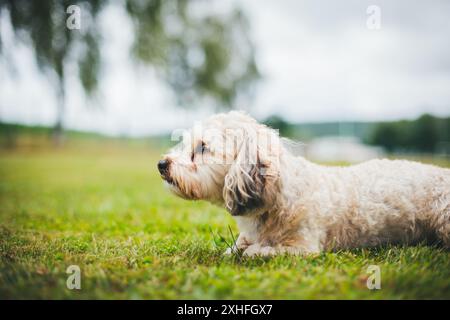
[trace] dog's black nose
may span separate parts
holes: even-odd
[[[165,159],[164,160],[160,160],[157,165],[158,167],[158,169],[161,174],[165,174],[166,173],[169,166],[169,161]]]

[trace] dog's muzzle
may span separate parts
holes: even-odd
[[[169,180],[169,173],[170,161],[166,159],[163,159],[158,162],[157,166],[162,178],[165,180]]]

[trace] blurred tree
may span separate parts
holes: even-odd
[[[369,142],[376,145],[380,145],[384,147],[390,152],[397,151],[420,152],[435,153],[439,144],[444,148],[450,143],[450,118],[438,118],[428,114],[424,114],[415,120],[409,121],[405,120],[399,121],[378,123],[374,129],[372,137]]]
[[[254,48],[248,36],[248,23],[242,12],[235,9],[226,14],[213,14],[205,2],[181,0],[124,0],[125,8],[132,20],[135,31],[135,41],[131,52],[136,61],[155,66],[164,81],[170,85],[176,95],[179,106],[188,107],[203,101],[224,108],[232,108],[251,93],[251,86],[259,76],[254,57]],[[54,79],[58,97],[58,115],[54,130],[54,136],[60,141],[62,130],[65,107],[65,91],[66,67],[69,62],[77,62],[80,80],[87,94],[91,95],[96,90],[101,59],[99,47],[100,36],[96,17],[109,0],[49,0],[41,1],[19,0],[0,0],[0,11],[7,11],[17,38],[32,48],[40,69]],[[69,16],[66,10],[70,5],[80,5],[82,15],[82,24],[79,30],[67,28],[66,23]],[[0,37],[0,55],[3,49]]]
[[[139,61],[145,62],[157,67],[165,81],[171,86],[177,97],[180,106],[189,107],[203,98],[211,98],[216,106],[223,108],[233,108],[239,99],[251,92],[251,85],[259,76],[254,57],[254,51],[253,46],[248,36],[248,23],[243,13],[236,8],[227,14],[216,15],[205,9],[208,4],[202,1],[172,0],[126,0],[126,9],[132,18],[135,29],[136,36],[132,51],[135,58]]]
[[[39,68],[54,81],[58,97],[57,110],[57,118],[53,135],[57,143],[61,142],[65,104],[65,90],[66,68],[68,60],[73,60],[78,63],[80,80],[86,92],[91,95],[97,87],[97,77],[100,64],[100,58],[98,42],[99,36],[95,22],[97,15],[101,8],[104,1],[98,0],[85,1],[75,0],[52,0],[40,1],[18,0],[0,0],[0,12],[4,10],[9,15],[16,37],[33,49]],[[66,11],[70,5],[83,5],[83,22],[90,21],[90,23],[84,23],[81,29],[69,29],[66,24],[69,15]],[[2,45],[2,53],[6,49]],[[72,54],[76,49],[77,55]]]
[[[264,123],[265,124],[270,127],[279,130],[279,134],[282,136],[288,137],[292,137],[294,133],[295,129],[293,125],[277,115],[272,115],[265,120]]]
[[[398,145],[397,139],[398,133],[395,126],[389,123],[380,123],[374,130],[373,137],[370,142],[376,145],[380,145],[384,147],[389,152],[393,152]]]
[[[428,114],[424,114],[415,121],[414,130],[410,133],[412,133],[412,139],[415,143],[417,149],[427,152],[434,152],[439,138],[437,128],[438,130],[436,118]]]

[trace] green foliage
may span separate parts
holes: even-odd
[[[264,123],[265,124],[270,127],[279,130],[279,133],[281,136],[290,137],[294,135],[295,126],[285,120],[281,117],[276,115],[272,115],[265,120]]]
[[[396,127],[393,126],[387,123],[382,123],[377,126],[374,131],[374,136],[371,142],[376,145],[380,145],[384,147],[388,152],[393,152],[398,145],[399,145],[400,139],[405,138],[404,133],[400,133],[401,129],[400,124]]]
[[[33,49],[39,67],[46,72],[54,72],[57,76],[59,86],[63,86],[65,74],[65,65],[68,61],[71,51],[76,48],[80,49],[80,55],[74,59],[78,62],[83,86],[87,92],[91,93],[96,89],[98,68],[100,58],[98,44],[98,28],[95,21],[104,1],[58,0],[35,1],[21,0],[0,0],[0,10],[5,10],[9,14],[16,37]],[[83,19],[93,21],[85,24],[81,30],[69,30],[66,26],[66,20],[68,16],[65,9],[71,5],[83,6]]]
[[[416,120],[410,121],[383,122],[378,124],[374,129],[373,134],[369,142],[376,145],[380,145],[384,147],[389,151],[403,151],[424,152],[431,153],[441,151],[437,149],[441,147],[444,153],[450,151],[450,118],[438,118],[428,114],[424,114]]]
[[[252,85],[259,75],[254,59],[254,48],[248,36],[248,23],[243,13],[236,9],[228,14],[218,15],[206,12],[199,7],[199,3],[182,0],[147,0],[125,0],[126,11],[132,19],[136,35],[132,51],[136,61],[154,66],[164,81],[168,83],[177,97],[180,107],[193,106],[207,99],[208,105],[229,108],[233,107],[238,99],[245,99],[251,91]],[[56,129],[61,130],[65,106],[65,91],[66,65],[72,61],[78,64],[79,78],[86,93],[91,95],[97,90],[102,57],[100,50],[101,36],[97,18],[102,9],[111,2],[104,0],[85,1],[81,0],[50,0],[40,1],[18,0],[0,0],[0,11],[5,11],[10,17],[16,37],[33,49],[40,69],[54,79],[58,98],[58,118]],[[71,30],[65,26],[69,16],[66,10],[71,5],[81,6],[81,30]],[[5,48],[0,45],[0,54],[5,53]]]
[[[203,98],[212,98],[220,107],[227,108],[233,107],[237,99],[249,92],[252,84],[259,76],[254,59],[253,46],[248,36],[248,23],[243,13],[236,9],[228,14],[216,15],[203,10],[194,11],[199,8],[199,3],[191,2],[184,0],[153,0],[145,2],[137,0],[126,0],[126,7],[134,23],[136,35],[133,51],[134,56],[137,60],[148,63],[156,67],[162,76],[173,89],[181,106],[189,107]]]
[[[367,142],[371,138],[371,134],[376,123],[372,122],[341,121],[337,122],[297,123],[291,122],[277,115],[273,115],[264,120],[264,123],[269,126],[280,130],[280,135],[304,141],[307,141],[316,137],[331,136],[354,136],[360,138],[363,142]]]
[[[413,142],[414,140],[418,150],[421,150],[427,152],[433,152],[440,138],[437,126],[437,119],[430,115],[426,114],[416,120],[411,136]]]
[[[74,62],[78,64],[78,74],[85,92],[90,96],[96,91],[98,84],[98,75],[100,67],[99,34],[96,18],[104,2],[100,0],[87,1],[77,0],[51,0],[39,1],[17,0],[0,0],[0,11],[5,11],[9,15],[16,38],[20,40],[33,49],[37,63],[42,72],[46,73],[55,82],[56,94],[58,99],[57,108],[57,118],[54,129],[55,136],[57,145],[61,142],[62,127],[65,110],[65,91],[66,67],[69,62]],[[67,28],[66,23],[68,15],[66,11],[70,5],[77,5],[82,7],[83,21],[91,21],[84,24],[81,30]],[[77,57],[72,53],[77,51]],[[0,54],[6,51],[2,50]]]
[[[250,259],[238,256],[224,257],[222,253],[238,232],[233,220],[226,211],[204,202],[190,202],[176,198],[164,188],[156,169],[156,163],[162,150],[149,148],[147,143],[124,143],[105,139],[94,141],[79,138],[68,141],[65,147],[57,150],[42,147],[25,149],[20,147],[12,151],[0,151],[0,298],[63,299],[95,298],[114,299],[201,299],[227,298],[246,299],[335,299],[383,299],[450,298],[450,254],[438,248],[422,246],[412,247],[390,247],[344,251],[305,257],[282,256],[269,259]],[[381,267],[381,290],[370,291],[366,288],[367,268],[371,263]],[[81,267],[81,290],[66,289],[67,267],[74,264]]]

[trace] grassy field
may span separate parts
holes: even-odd
[[[421,246],[408,248],[393,247],[326,253],[313,257],[279,257],[268,259],[249,259],[223,256],[226,245],[220,235],[230,242],[229,226],[237,234],[233,219],[224,210],[202,202],[188,202],[175,198],[164,189],[156,170],[156,163],[160,152],[142,143],[133,145],[122,143],[93,143],[68,146],[62,149],[40,148],[26,148],[0,152],[0,298],[63,299],[97,298],[106,299],[213,299],[218,298],[267,299],[359,299],[450,298],[450,253],[437,248]],[[81,290],[66,289],[66,268],[71,265],[78,265],[81,270]],[[368,290],[366,285],[368,265],[378,265],[381,269],[381,290]]]

